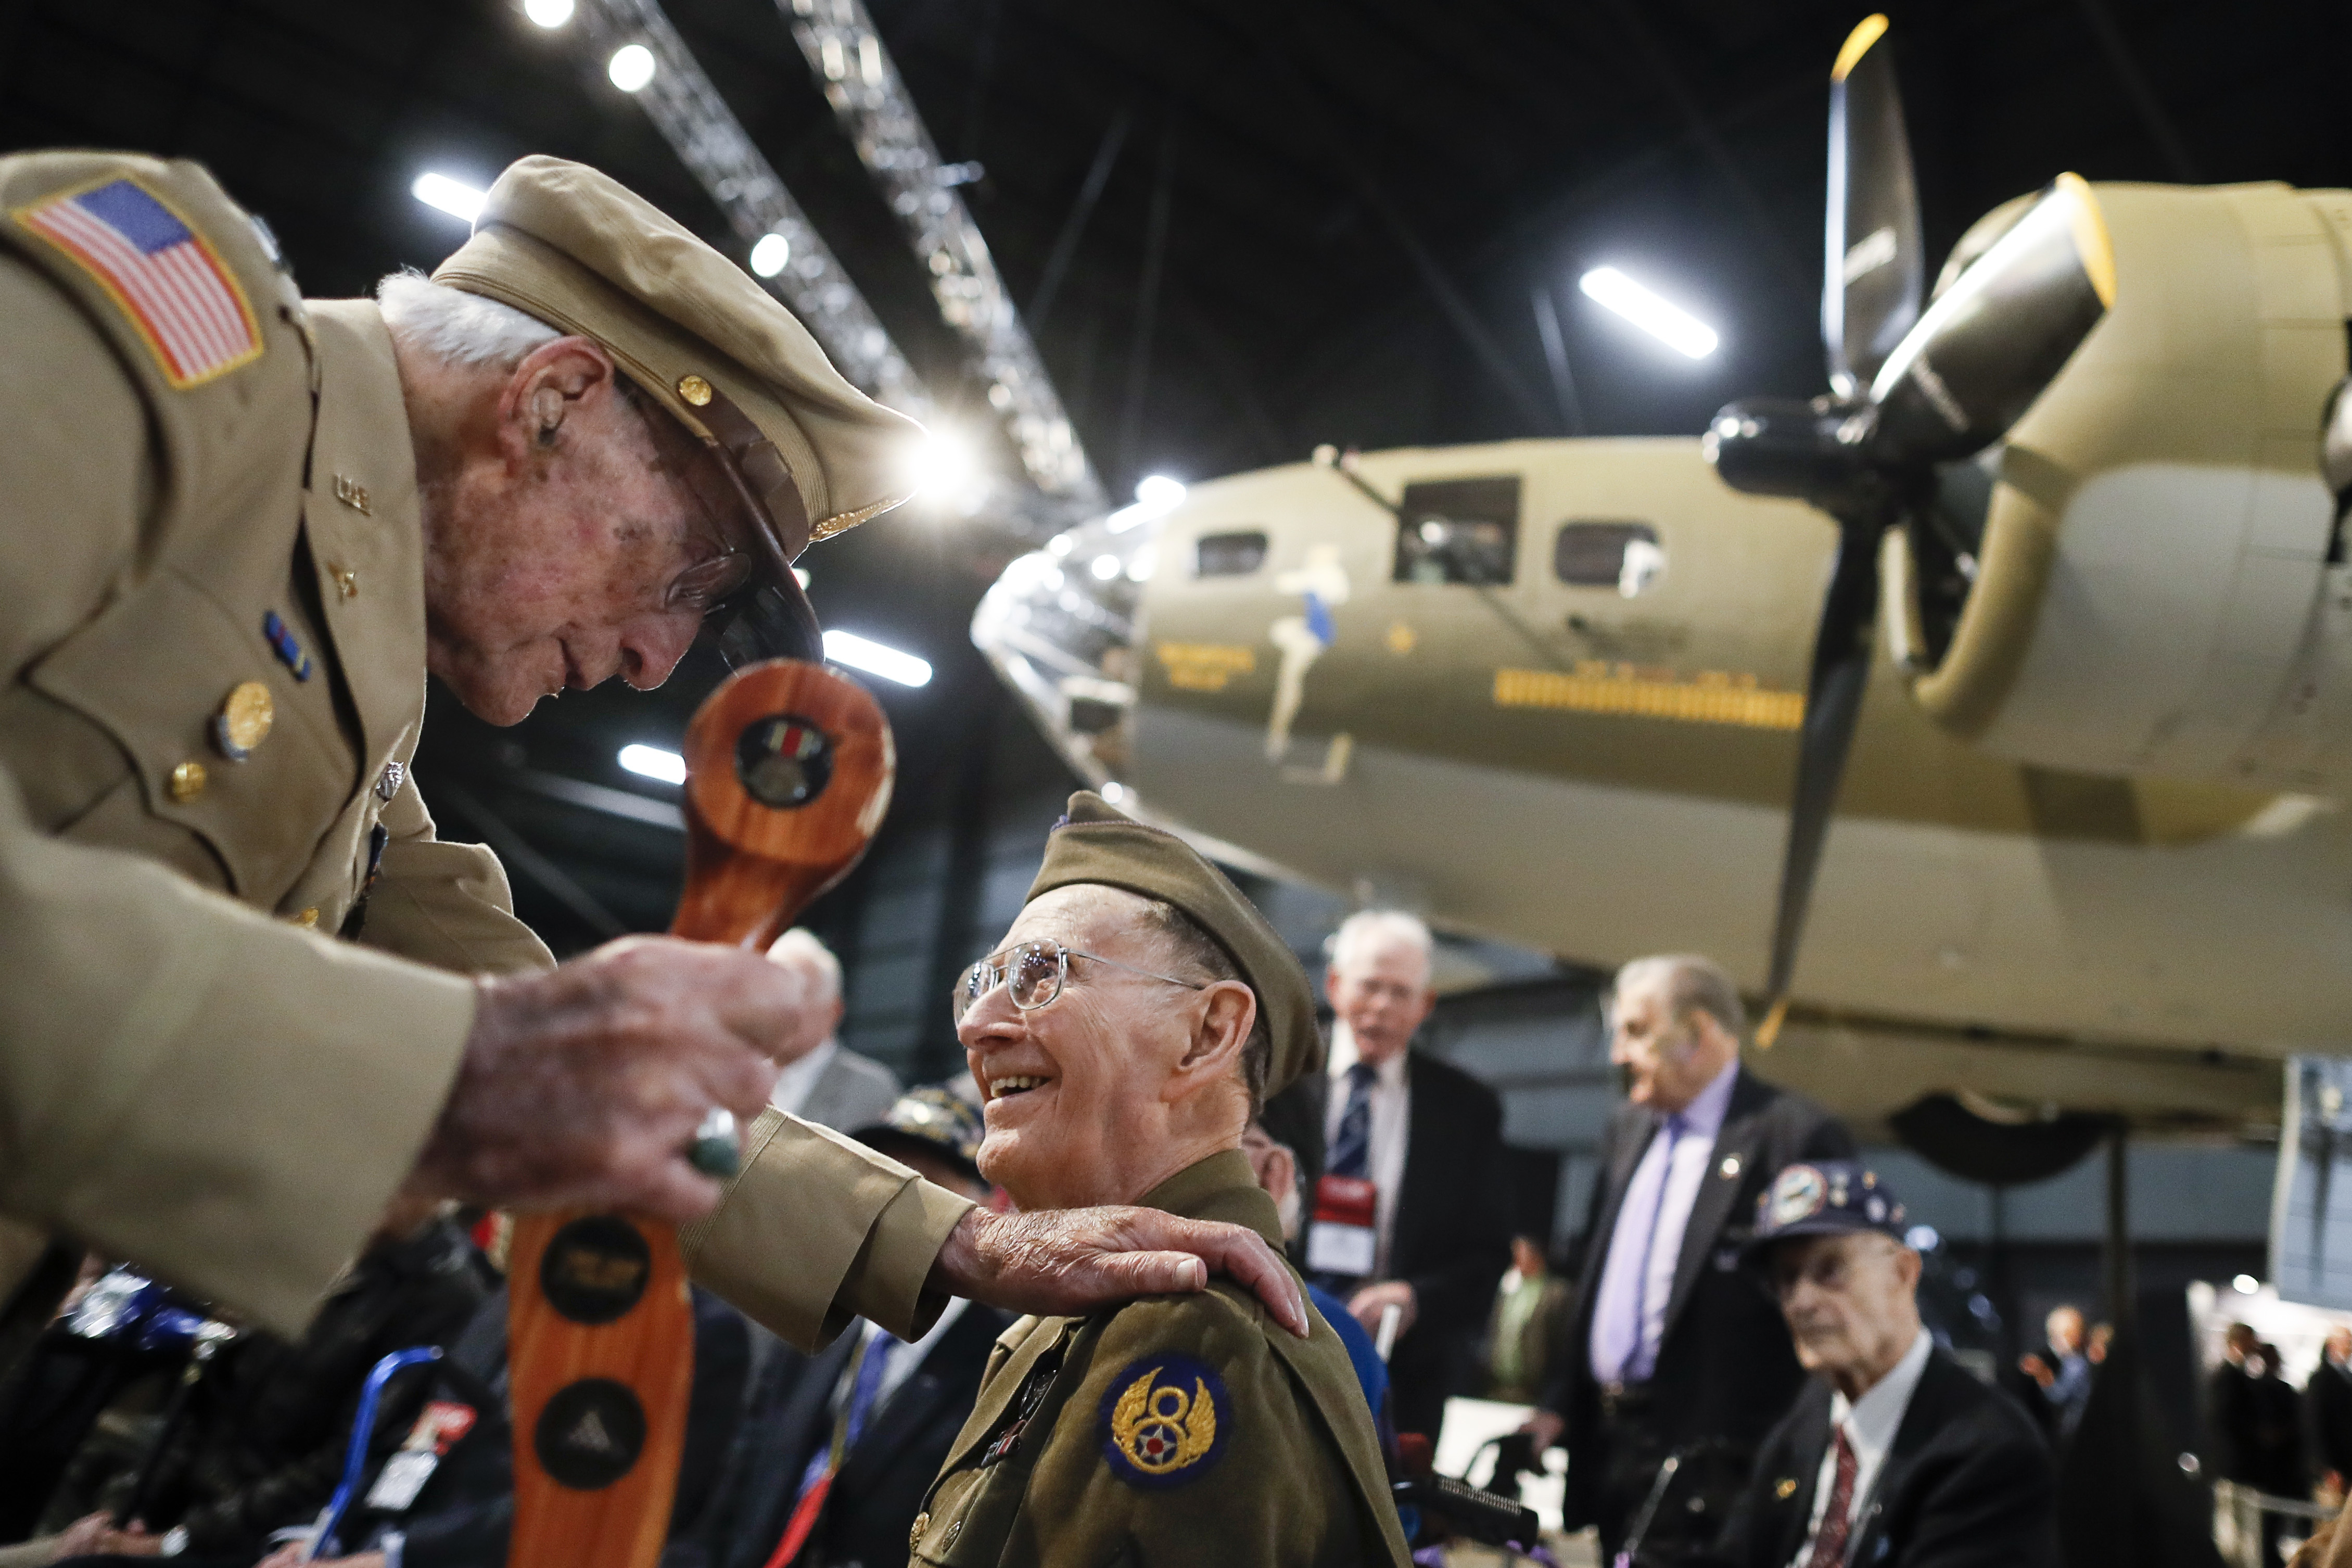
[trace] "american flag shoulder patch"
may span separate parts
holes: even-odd
[[[161,197],[130,176],[118,176],[10,210],[9,216],[68,256],[100,285],[140,333],[173,388],[182,391],[200,386],[262,357],[264,345],[250,302],[233,272],[206,238]]]

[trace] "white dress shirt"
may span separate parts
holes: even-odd
[[[782,1068],[777,1077],[770,1097],[771,1104],[788,1114],[799,1115],[815,1084],[840,1050],[837,1039],[829,1037],[804,1056]]]
[[[1849,1402],[1843,1393],[1833,1393],[1830,1410],[1832,1431],[1842,1428],[1856,1457],[1855,1480],[1848,1507],[1848,1526],[1859,1519],[1900,1427],[1933,1348],[1932,1337],[1922,1328],[1901,1360],[1858,1400]],[[1790,1568],[1805,1568],[1834,1486],[1836,1446],[1833,1440],[1827,1445],[1816,1480],[1807,1534],[1791,1561]]]
[[[1406,1051],[1378,1066],[1370,1093],[1370,1139],[1367,1173],[1377,1187],[1374,1278],[1388,1278],[1396,1210],[1408,1150],[1411,1099]],[[1361,1059],[1345,1020],[1335,1020],[1326,1069],[1329,1080],[1324,1134],[1327,1151],[1337,1138],[1349,1097],[1348,1071]]]
[[[1652,1173],[1671,1155],[1653,1230],[1647,1239],[1646,1263],[1640,1299],[1643,1306],[1639,1343],[1633,1361],[1653,1360],[1662,1337],[1691,1210],[1714,1161],[1714,1147],[1726,1115],[1739,1068],[1735,1060],[1708,1082],[1680,1113],[1685,1130],[1671,1141],[1661,1124],[1627,1185],[1628,1193],[1639,1192],[1658,1178]],[[1602,1300],[1612,1294],[1611,1275],[1642,1268],[1645,1239],[1622,1208],[1603,1266]],[[1604,1383],[1617,1379],[1621,1369],[1599,1365],[1599,1333],[1592,1346],[1595,1376]],[[1595,1312],[1594,1328],[1601,1329],[1600,1313]]]

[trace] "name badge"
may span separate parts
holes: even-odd
[[[471,1406],[453,1401],[430,1401],[398,1450],[385,1461],[363,1502],[368,1509],[398,1513],[410,1508],[443,1457],[476,1425],[477,1415]]]
[[[1378,1194],[1375,1183],[1366,1179],[1325,1175],[1318,1182],[1313,1218],[1307,1229],[1306,1257],[1310,1271],[1361,1277],[1373,1273],[1377,1249],[1376,1213]]]

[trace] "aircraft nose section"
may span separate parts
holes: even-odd
[[[1118,782],[1129,767],[1139,653],[1139,620],[1144,586],[1157,568],[1162,517],[1136,515],[1142,508],[1131,508],[1071,529],[1041,549],[1013,560],[981,601],[972,623],[972,640],[1077,771],[1097,788]]]

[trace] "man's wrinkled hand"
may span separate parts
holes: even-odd
[[[1229,1224],[1192,1220],[1145,1208],[1109,1207],[1013,1215],[971,1210],[949,1238],[931,1270],[933,1287],[1019,1313],[1076,1315],[1139,1296],[1203,1291],[1211,1271],[1223,1271],[1257,1294],[1278,1322],[1302,1339],[1310,1332],[1303,1290],[1279,1253],[1253,1230]]]
[[[800,977],[742,950],[660,937],[632,937],[614,942],[548,972],[485,980],[456,1083],[404,1191],[520,1209],[575,1206],[622,1208],[683,1224],[714,1208],[721,1188],[689,1165],[685,1153],[705,1114],[724,1107],[747,1125],[766,1102],[777,1071],[766,1045],[784,1034],[811,999]]]

